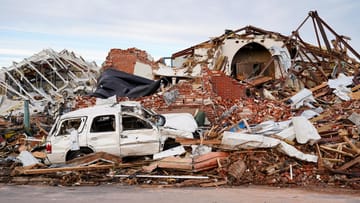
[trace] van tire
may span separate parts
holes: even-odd
[[[76,151],[69,151],[66,157],[66,161],[67,161],[80,157],[84,156],[88,154],[93,153],[93,151],[91,149],[87,148],[80,148],[80,150]]]

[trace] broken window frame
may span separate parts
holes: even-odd
[[[55,126],[55,130],[56,130],[55,136],[61,136],[68,135],[71,128],[74,128],[71,126],[69,126],[69,123],[74,122],[78,122],[80,123],[77,129],[75,130],[77,130],[79,134],[83,132],[86,122],[86,121],[88,117],[87,116],[83,116],[81,117],[74,117],[65,119],[60,121],[60,124],[57,126]],[[60,129],[57,129],[58,128]]]
[[[122,116],[122,120],[121,125],[122,123],[122,129],[123,131],[134,130],[151,129],[153,129],[153,125],[148,121],[139,117],[133,115],[123,114]],[[130,127],[126,125],[131,125],[131,127]],[[141,124],[142,126],[139,125]]]
[[[116,130],[116,118],[115,114],[108,114],[104,115],[100,115],[93,118],[91,123],[90,132],[91,133],[96,133],[111,132],[115,132]]]

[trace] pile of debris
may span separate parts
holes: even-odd
[[[55,185],[83,185],[107,183],[139,184],[145,186],[179,187],[186,186],[199,186],[206,187],[223,185],[262,184],[278,186],[314,186],[360,188],[360,104],[359,55],[348,43],[349,38],[339,35],[320,18],[316,11],[312,11],[299,28],[287,36],[250,26],[235,31],[227,30],[223,35],[173,54],[171,58],[174,68],[161,63],[156,64],[146,52],[133,48],[125,50],[112,49],[106,60],[94,94],[100,98],[73,94],[71,110],[95,106],[102,102],[101,98],[108,98],[115,95],[115,102],[134,100],[150,111],[162,114],[185,112],[194,116],[199,128],[191,137],[182,136],[173,127],[159,128],[161,132],[175,131],[171,145],[153,156],[121,157],[103,152],[91,153],[60,164],[45,165],[49,157],[43,152],[45,148],[44,142],[49,132],[40,118],[32,119],[34,136],[23,134],[15,124],[22,124],[21,117],[7,117],[0,121],[1,138],[1,182],[24,183],[40,182]],[[75,74],[72,68],[60,72],[59,67],[50,69],[55,78],[68,78],[64,82],[52,82],[40,69],[39,73],[48,84],[78,86],[82,76],[70,80],[73,75],[93,73],[91,68],[81,66],[80,62],[52,55],[51,59],[36,60],[6,71],[9,82],[4,84],[10,91],[21,97],[39,98],[26,94],[32,91],[23,88],[18,79],[30,77],[29,72],[17,71],[20,67],[25,70],[46,65],[52,68],[54,63],[72,67],[79,71]],[[298,32],[310,17],[314,21],[318,46],[304,42]],[[55,100],[50,91],[46,94],[38,92],[49,101]],[[57,93],[65,99],[70,96],[61,93],[64,88],[56,86]],[[327,33],[333,34],[336,38],[329,43]],[[28,73],[16,79],[14,73]],[[348,50],[358,59],[349,57]],[[116,88],[110,80],[117,80]],[[148,74],[149,70],[155,75],[151,78]],[[92,74],[88,81],[94,80]],[[186,123],[183,119],[177,123]]]

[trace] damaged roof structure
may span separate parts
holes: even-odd
[[[17,100],[29,100],[31,104],[37,104],[43,105],[49,102],[53,104],[58,103],[77,92],[82,92],[85,94],[92,91],[92,89],[97,80],[99,69],[95,63],[90,63],[86,61],[81,57],[72,52],[65,50],[57,52],[51,49],[45,49],[40,52],[29,57],[18,63],[14,62],[13,65],[7,68],[2,68],[0,72],[2,79],[0,82],[2,92],[6,97],[12,101]],[[6,106],[6,108],[11,108],[11,106]]]
[[[210,70],[219,70],[235,79],[254,85],[262,84],[270,80],[284,80],[294,78],[292,75],[301,82],[301,87],[311,88],[325,82],[330,78],[335,78],[341,72],[348,74],[356,74],[358,70],[360,55],[348,43],[349,37],[339,35],[319,17],[316,11],[311,11],[308,16],[296,30],[289,36],[285,36],[279,33],[265,30],[251,26],[247,26],[234,31],[230,30],[226,30],[224,34],[220,36],[178,52],[173,54],[172,57],[174,66],[178,68],[186,68],[186,75],[196,76],[201,73],[201,65],[207,65]],[[318,45],[313,45],[306,42],[302,39],[299,32],[303,25],[310,19],[313,21],[315,35],[317,40]],[[356,58],[351,58],[351,54]],[[329,37],[333,38],[330,42]],[[172,75],[176,75],[175,71]]]
[[[164,64],[162,59],[155,63],[145,51],[134,48],[125,50],[111,49],[105,62],[95,92],[103,92],[101,98],[117,97],[117,101],[137,100],[145,107],[159,113],[172,113],[185,112],[193,114],[200,127],[199,134],[193,138],[174,137],[174,141],[180,149],[176,147],[165,150],[155,155],[162,157],[154,160],[144,159],[127,162],[117,157],[99,152],[68,162],[65,167],[51,168],[37,164],[30,168],[18,167],[10,173],[15,177],[10,181],[16,182],[16,177],[27,177],[25,181],[34,180],[35,175],[41,175],[43,181],[67,185],[106,182],[110,181],[131,184],[147,184],[174,186],[208,186],[250,184],[262,184],[282,186],[305,186],[310,185],[343,187],[359,189],[360,165],[360,117],[359,54],[349,45],[350,38],[336,33],[315,11],[311,11],[299,27],[288,36],[252,26],[247,26],[237,30],[228,30],[222,35],[175,53],[171,57],[171,67]],[[105,87],[100,80],[108,74],[112,76],[121,75],[118,86],[126,92],[136,91],[137,86],[125,78],[132,76],[152,84],[156,80],[156,88],[145,94],[127,95]],[[311,21],[316,39],[316,45],[305,42],[300,35],[301,28],[307,21]],[[76,109],[94,105],[97,99],[88,95],[76,98]],[[17,143],[9,143],[9,149],[16,149]],[[38,138],[44,136],[44,132],[40,128]],[[168,85],[161,84],[160,80],[169,81]],[[29,142],[29,138],[24,138],[22,142]]]

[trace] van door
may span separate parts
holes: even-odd
[[[122,130],[120,133],[120,148],[121,156],[129,156],[150,155],[159,152],[160,148],[160,135],[158,129],[148,121],[134,114],[123,113],[121,118],[122,122],[121,124]]]
[[[87,117],[73,117],[75,118],[70,118],[62,120],[58,122],[53,130],[54,131],[50,138],[50,140],[52,147],[52,152],[49,154],[47,154],[48,158],[51,162],[56,163],[65,162],[66,160],[66,155],[68,151],[69,151],[71,146],[70,137],[70,131],[74,129],[78,131],[79,137],[79,143],[83,142],[85,136],[83,136],[84,127],[86,122]]]
[[[90,131],[88,134],[88,144],[91,148],[95,149],[96,152],[105,152],[116,155],[120,156],[119,138],[118,133],[119,135],[119,130],[116,126],[120,125],[118,119],[115,118],[118,117],[114,114],[109,114],[107,115],[102,115],[94,117],[91,123]]]

